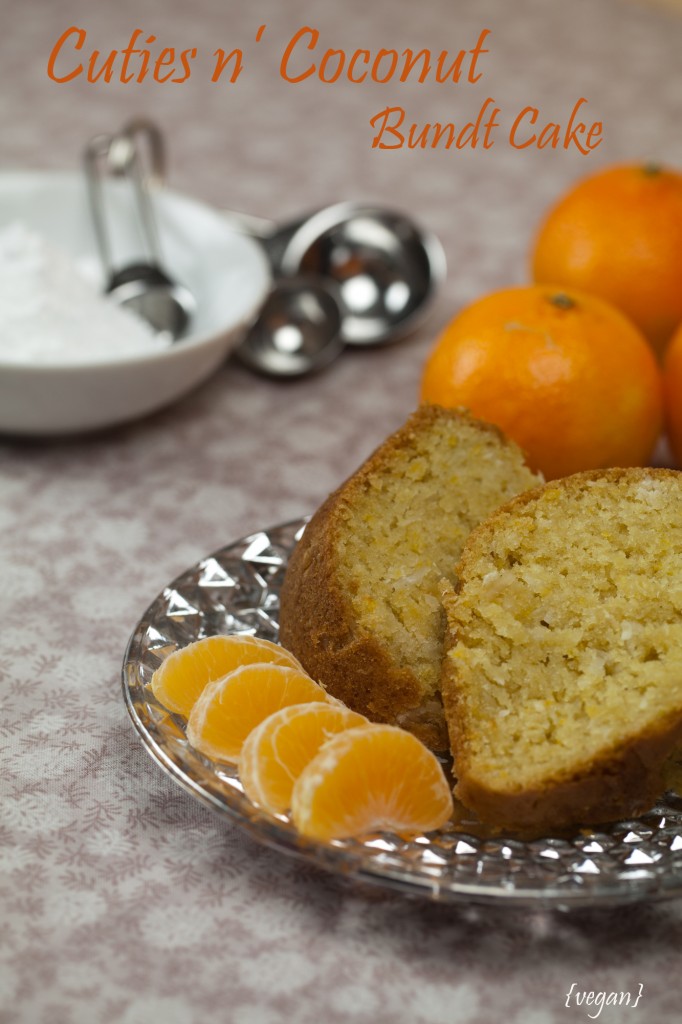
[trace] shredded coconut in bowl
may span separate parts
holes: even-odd
[[[70,256],[21,223],[17,222],[0,229],[0,361],[13,364],[60,365],[108,361],[167,348],[172,343],[168,335],[158,334],[141,318],[100,293],[87,282]]]

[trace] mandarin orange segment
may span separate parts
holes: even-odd
[[[201,639],[174,652],[166,658],[153,675],[150,686],[157,700],[172,712],[187,716],[207,684],[246,664],[267,662],[290,666],[301,670],[301,666],[295,657],[279,645],[253,636],[236,636],[218,635]]]
[[[359,836],[378,830],[388,830],[404,834],[414,834],[433,830],[443,825],[453,813],[452,794],[438,760],[415,736],[396,727],[387,725],[369,725],[341,733],[324,745],[295,782],[292,797],[292,818],[298,830],[304,835],[324,841]]]
[[[334,702],[327,692],[300,668],[274,664],[250,664],[236,669],[225,676],[208,684],[193,707],[188,720],[187,737],[194,748],[214,760],[236,764],[239,760],[243,744],[250,732],[272,713],[284,707],[311,702]]]
[[[243,746],[239,764],[239,775],[246,794],[251,801],[273,814],[282,813],[290,807],[294,783],[308,763],[312,760],[323,744],[342,731],[370,724],[365,717],[344,707],[316,703],[286,707],[269,716],[249,734]]]

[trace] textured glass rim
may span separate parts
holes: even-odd
[[[147,684],[152,671],[143,658],[153,649],[148,639],[167,640],[162,646],[177,646],[160,628],[160,609],[168,605],[170,595],[196,592],[203,567],[216,563],[242,567],[248,562],[243,557],[256,542],[271,541],[275,554],[258,567],[256,577],[275,612],[278,591],[262,573],[283,570],[287,557],[308,520],[303,518],[253,533],[213,552],[171,581],[147,608],[133,631],[123,659],[123,692],[127,710],[149,756],[182,788],[212,810],[232,821],[261,843],[339,875],[442,902],[468,902],[534,908],[569,909],[579,907],[612,906],[647,899],[667,899],[682,895],[682,798],[668,793],[663,802],[642,818],[612,824],[597,831],[582,829],[572,839],[551,837],[526,842],[503,834],[485,839],[451,828],[407,841],[379,832],[362,842],[347,840],[326,844],[302,838],[284,816],[274,818],[252,805],[242,792],[234,769],[213,763],[194,752],[184,738],[180,721],[158,705]],[[655,833],[644,821],[656,817],[664,823],[671,814],[680,825],[669,851],[645,853],[640,845]],[[547,880],[538,885],[515,883],[513,873],[500,880],[498,873],[511,863],[518,868],[520,879],[525,869],[548,868]],[[204,621],[199,611],[194,616],[199,625],[182,634],[183,644],[199,637]],[[588,855],[592,846],[609,855],[600,872]],[[614,857],[633,854],[621,870]],[[463,863],[472,877],[455,877]],[[211,597],[211,586],[202,586],[202,597]],[[244,631],[265,635],[257,628]],[[585,858],[579,866],[570,861]],[[665,854],[669,863],[659,865]],[[619,831],[626,835],[618,842]]]

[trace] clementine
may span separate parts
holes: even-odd
[[[425,365],[421,385],[421,400],[452,407],[465,406],[476,416],[500,426],[526,453],[529,465],[550,479],[591,468],[641,465],[648,462],[662,423],[662,380],[655,358],[639,330],[616,309],[591,295],[539,285],[508,289],[482,298],[455,317],[440,336]]]
[[[540,230],[533,252],[533,275],[536,282],[588,291],[612,303],[632,319],[645,335],[657,353],[662,353],[682,317],[682,174],[653,165],[611,167],[579,182],[549,213]]]
[[[664,393],[666,424],[669,440],[677,461],[678,465],[682,467],[682,323],[672,339],[666,353],[664,367]]]

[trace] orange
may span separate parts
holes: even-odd
[[[282,647],[269,641],[251,636],[232,636],[218,635],[201,639],[174,652],[166,658],[154,673],[151,682],[151,688],[157,700],[172,712],[187,716],[207,683],[223,676],[239,666],[256,662],[271,662],[301,668],[297,659]]]
[[[669,440],[677,461],[678,466],[682,466],[682,324],[673,337],[666,353],[664,367],[664,388],[666,423]]]
[[[272,713],[286,706],[317,701],[333,701],[322,687],[311,679],[302,669],[273,664],[250,664],[234,670],[222,678],[209,683],[195,703],[188,720],[187,737],[194,748],[215,760],[232,763],[238,762],[243,744],[250,732]]]
[[[592,295],[537,285],[506,290],[483,297],[453,319],[438,340],[425,365],[421,387],[421,400],[454,407],[465,406],[476,416],[501,427],[526,453],[530,465],[549,479],[592,468],[641,465],[648,462],[662,423],[662,390],[660,372],[652,352],[637,328],[614,308]]]
[[[609,168],[579,182],[550,212],[540,230],[532,257],[534,281],[587,291],[608,300],[632,319],[660,355],[682,319],[682,174],[653,165],[634,165]]]
[[[346,708],[319,703],[312,703],[286,707],[272,714],[251,732],[244,743],[239,762],[239,776],[246,794],[251,801],[273,814],[282,813],[290,807],[293,787],[295,781],[323,744],[339,732],[369,724],[364,717]]]
[[[452,795],[438,760],[415,736],[397,727],[385,725],[370,725],[340,733],[323,746],[301,773],[294,785],[292,799],[292,819],[298,830],[304,835],[325,841],[363,835],[378,830],[387,830],[403,834],[414,834],[433,830],[443,825],[453,813]]]

